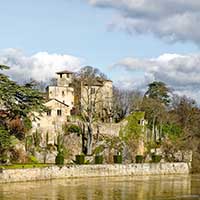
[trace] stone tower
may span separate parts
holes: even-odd
[[[71,110],[74,106],[74,90],[72,86],[71,87],[72,81],[72,77],[73,73],[69,71],[65,70],[66,71],[57,72],[57,82],[55,86],[48,86],[47,91],[48,99],[55,99],[63,103],[68,105],[70,108]]]

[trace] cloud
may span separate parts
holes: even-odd
[[[113,65],[113,68],[124,69],[129,73],[136,73],[139,71],[143,73],[143,75],[140,81],[132,79],[132,84],[130,79],[127,80],[127,84],[134,86],[135,81],[140,82],[140,89],[144,89],[147,84],[155,80],[164,82],[172,88],[173,88],[175,93],[180,94],[184,94],[194,98],[200,102],[200,54],[190,54],[186,55],[172,54],[163,54],[156,58],[144,59],[133,58],[129,57],[130,58],[125,58]],[[139,87],[139,85],[136,86]]]
[[[126,31],[129,33],[135,33],[144,34],[151,33],[160,38],[168,42],[183,41],[191,41],[199,45],[200,39],[200,33],[198,29],[200,25],[200,1],[196,0],[175,0],[135,0],[87,0],[91,5],[96,6],[102,8],[110,8],[116,11],[116,15],[114,19],[110,24],[110,28],[115,28]]]
[[[55,72],[59,71],[64,70],[76,71],[80,69],[83,61],[82,59],[69,55],[54,54],[50,54],[46,52],[39,52],[35,54],[29,56],[27,55],[22,51],[18,49],[14,49],[13,48],[9,49],[5,49],[0,51],[0,63],[3,64],[7,65],[11,67],[10,70],[4,72],[8,75],[14,80],[20,82],[22,82],[31,78],[32,78],[38,81],[47,81],[51,78],[55,76]]]

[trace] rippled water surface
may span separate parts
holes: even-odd
[[[0,184],[0,199],[5,200],[33,200],[50,200],[48,199],[57,200],[125,200],[195,200],[200,200],[200,175],[182,176],[148,176],[126,177],[119,177],[111,178],[113,177],[105,178],[89,178],[57,180],[32,182],[20,183],[4,184]]]

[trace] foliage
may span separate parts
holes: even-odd
[[[114,155],[113,158],[114,163],[117,164],[121,164],[122,162],[122,155]]]
[[[10,144],[12,143],[12,139],[16,137],[20,140],[24,140],[25,134],[31,127],[31,120],[36,118],[34,113],[37,112],[40,114],[47,109],[44,105],[45,100],[44,99],[42,93],[34,89],[34,85],[32,83],[28,83],[24,85],[20,85],[13,81],[9,79],[9,77],[1,73],[0,74],[0,105],[2,114],[0,115],[1,139],[0,138],[2,147],[0,151],[0,156],[2,156],[3,151],[10,151]],[[8,69],[10,68],[4,65],[0,65],[0,69]]]
[[[0,152],[5,149],[7,149],[11,146],[11,142],[10,135],[7,130],[6,130],[2,127],[0,125]]]
[[[85,164],[85,155],[83,154],[79,154],[81,155],[76,155],[76,159],[75,163],[78,164]]]
[[[27,136],[25,139],[25,150],[28,151],[29,151],[29,150],[33,143],[33,137],[31,136]]]
[[[7,119],[14,119],[19,116],[23,119],[27,118],[29,114],[34,112],[35,111],[41,113],[45,110],[45,106],[43,105],[44,101],[43,95],[38,91],[31,88],[34,86],[30,84],[23,85],[20,85],[11,80],[5,75],[0,73],[0,95],[1,99],[0,100],[3,107],[8,111],[7,114]]]
[[[57,143],[54,145],[57,147],[57,151],[60,152],[62,152],[64,147],[64,139],[62,134],[58,134],[57,139]]]
[[[30,162],[35,164],[39,163],[39,162],[35,156],[31,155],[29,157]]]
[[[139,139],[142,135],[143,131],[144,133],[144,128],[141,124],[141,120],[144,120],[144,117],[145,113],[143,112],[135,112],[131,114],[124,120],[127,120],[127,124],[123,127],[121,128],[120,133],[120,137],[124,139],[123,140],[127,141],[128,140],[131,138]]]
[[[104,151],[105,147],[106,146],[102,144],[102,145],[97,146],[94,150],[94,154],[97,155],[98,155]]]
[[[169,138],[173,140],[174,140],[180,137],[182,133],[182,130],[179,125],[175,124],[164,124],[162,127],[162,131],[164,136]]]
[[[148,128],[149,128],[154,131],[153,129],[157,126],[162,126],[162,124],[165,119],[167,115],[167,111],[165,106],[160,100],[156,100],[151,98],[144,98],[141,109],[145,112],[145,119],[149,120],[148,121]]]
[[[32,134],[33,138],[34,146],[37,147],[39,147],[41,140],[41,133],[37,130]]]
[[[8,131],[9,130],[5,130],[3,126],[2,128],[0,125],[0,163],[3,162],[4,162],[9,159],[8,151],[11,151],[14,146],[15,146],[18,141],[16,137],[15,136],[11,136]]]
[[[96,155],[95,158],[95,164],[103,164],[103,156],[101,155]]]
[[[150,153],[151,151],[151,149],[155,149],[160,148],[162,144],[161,140],[159,141],[148,141],[145,146],[146,146],[147,153]]]
[[[105,140],[106,144],[108,145],[110,149],[114,149],[116,151],[121,153],[123,149],[124,144],[123,140],[119,137],[110,137],[112,138],[106,137]]]
[[[74,124],[65,124],[63,127],[63,129],[65,133],[65,134],[72,133],[77,133],[78,135],[81,134],[81,129],[78,125]]]
[[[163,156],[159,155],[152,154],[152,162],[155,163],[159,163],[161,161],[162,157]]]
[[[57,165],[63,165],[64,163],[64,156],[63,152],[61,152],[59,151],[55,159],[56,166]]]
[[[135,159],[136,161],[136,163],[143,163],[144,161],[144,156],[142,155],[136,155]]]
[[[169,104],[171,101],[170,93],[170,89],[167,87],[165,83],[161,82],[153,81],[155,82],[153,82],[148,85],[148,89],[146,93],[145,94],[146,97],[160,101],[166,105],[170,105]]]

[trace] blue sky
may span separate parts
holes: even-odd
[[[133,4],[136,0],[74,0],[20,0],[16,1],[10,0],[0,0],[1,13],[0,14],[0,23],[1,27],[0,32],[1,37],[0,48],[0,61],[5,63],[14,64],[10,74],[16,80],[15,74],[21,75],[15,71],[23,68],[26,77],[28,69],[32,74],[32,70],[38,62],[38,56],[42,62],[39,68],[42,69],[42,64],[49,63],[48,59],[56,55],[67,55],[72,56],[75,60],[71,61],[71,56],[69,62],[70,64],[69,68],[73,70],[73,65],[89,65],[100,68],[104,72],[117,83],[123,84],[128,87],[142,88],[152,80],[162,80],[163,74],[160,75],[164,65],[166,70],[171,70],[170,66],[174,65],[174,71],[171,71],[172,76],[165,80],[169,85],[176,88],[178,93],[183,94],[189,94],[195,98],[199,98],[191,93],[196,90],[200,80],[191,83],[184,79],[183,83],[188,82],[188,86],[181,87],[181,80],[177,80],[173,77],[184,72],[173,63],[188,63],[199,53],[199,35],[195,33],[198,29],[193,26],[191,27],[193,14],[196,14],[195,7],[199,6],[197,0],[192,0],[190,5],[185,5],[178,0],[174,7],[181,8],[180,14],[191,12],[192,17],[183,15],[182,18],[190,25],[180,24],[181,19],[172,23],[175,18],[171,20],[168,15],[177,15],[170,10],[163,10],[163,7],[171,7],[172,1],[168,0],[168,5],[157,4],[153,4],[152,8],[157,12],[159,16],[153,16],[162,19],[161,24],[156,24],[149,20],[152,16],[149,4],[144,2],[144,3],[134,8]],[[60,67],[51,62],[51,70],[55,65],[55,71]],[[17,66],[17,63],[23,65],[28,62],[30,66]],[[183,68],[188,67],[192,70],[194,63],[187,67],[183,64]],[[48,53],[43,60],[41,52]],[[44,74],[48,68],[48,66],[44,66]],[[159,67],[158,71],[152,71],[155,67]],[[9,62],[7,61],[4,57],[9,58]],[[67,57],[63,63],[67,63]],[[23,61],[19,59],[23,56]],[[34,61],[34,66],[30,63]],[[74,66],[75,70],[79,67]],[[35,57],[37,57],[37,62],[35,61]],[[178,8],[175,12],[179,12]],[[144,17],[148,15],[148,19]],[[156,2],[163,2],[160,0]]]

